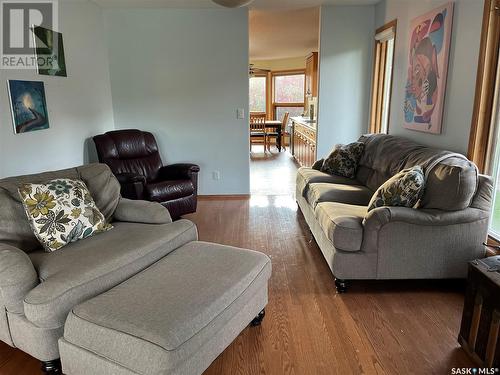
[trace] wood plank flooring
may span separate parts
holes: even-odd
[[[463,297],[463,282],[376,282],[372,281],[354,282],[347,294],[339,295],[335,293],[334,280],[295,203],[291,176],[283,177],[287,173],[294,173],[295,168],[287,155],[283,153],[277,156],[268,156],[267,176],[272,176],[273,165],[283,169],[281,179],[276,181],[266,177],[275,186],[268,189],[281,195],[266,195],[265,184],[252,181],[252,197],[243,199],[212,199],[200,201],[198,213],[189,216],[199,227],[200,239],[258,250],[270,255],[273,263],[273,272],[269,287],[269,304],[261,327],[249,327],[223,352],[204,375],[270,375],[293,374],[297,375],[364,374],[451,374],[451,367],[469,367],[473,365],[457,343]],[[38,361],[23,353],[0,343],[0,375],[41,374]],[[258,177],[267,166],[252,162],[252,180]]]

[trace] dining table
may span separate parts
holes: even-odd
[[[274,133],[275,131],[277,134],[277,142],[276,144],[279,151],[280,152],[281,152],[282,144],[281,145],[282,139],[282,121],[278,120],[267,120],[266,119],[265,124],[266,129],[272,129]]]

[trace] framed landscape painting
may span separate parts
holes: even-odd
[[[404,106],[404,118],[403,127],[409,129],[436,134],[441,134],[448,66],[451,39],[453,12],[453,3],[449,3],[426,14],[412,20],[410,27],[409,43],[408,66]]]
[[[46,129],[49,128],[49,124],[48,113],[45,95],[44,83],[39,81],[8,80],[8,86],[14,129],[16,134]]]
[[[62,34],[58,32],[38,26],[33,27],[33,32],[35,44],[35,49],[37,60],[37,65],[38,73],[42,75],[59,76],[67,77],[63,40]]]

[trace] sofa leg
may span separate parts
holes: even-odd
[[[42,365],[41,368],[44,373],[48,375],[51,375],[62,374],[61,365],[61,363],[59,359],[55,359],[57,360],[46,361],[42,361]]]
[[[346,293],[348,288],[348,281],[336,278],[335,280],[335,284],[337,291],[339,294],[344,293]]]
[[[254,327],[256,326],[260,326],[265,316],[265,309],[261,310],[258,315],[251,321],[250,325]]]

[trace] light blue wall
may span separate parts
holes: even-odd
[[[157,139],[165,163],[192,162],[201,165],[199,194],[249,194],[249,166],[248,119],[236,119],[236,109],[242,108],[248,113],[248,11],[244,9],[232,10],[134,9],[106,10],[105,18],[108,40],[114,116],[116,129],[135,128],[151,131]],[[212,171],[220,171],[221,178],[218,182],[212,178]]]
[[[371,86],[371,78],[373,47],[374,23],[374,6],[322,6],[321,11],[320,59],[320,72],[318,126],[318,144],[317,148],[318,158],[323,157],[329,153],[335,144],[353,142],[362,134],[367,132],[369,111],[369,98]]]
[[[25,174],[76,166],[95,159],[95,149],[90,137],[114,128],[110,85],[109,68],[106,42],[103,37],[104,33],[102,12],[101,8],[91,2],[71,2],[59,1],[59,30],[63,35],[64,46],[68,77],[52,77],[37,74],[36,70],[0,70],[0,178],[8,176]],[[14,135],[6,79],[32,80],[44,82],[50,125],[50,129]]]
[[[395,55],[393,88],[390,118],[389,133],[413,139],[421,143],[435,147],[465,153],[468,146],[473,106],[484,1],[480,0],[455,0],[455,6],[450,57],[442,134],[435,135],[408,130],[402,128],[405,84],[408,64],[408,49],[409,27],[411,20],[443,4],[443,0],[429,1],[414,1],[384,0],[376,6],[376,26],[378,27],[394,19],[398,20]]]

